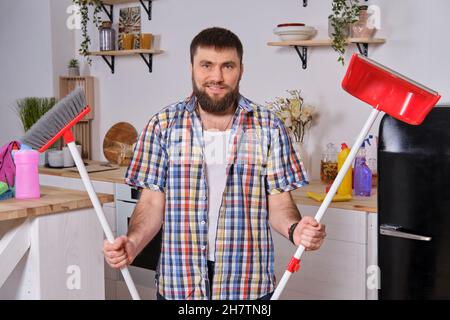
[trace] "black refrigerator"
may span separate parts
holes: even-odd
[[[380,124],[378,158],[378,173],[379,177],[378,194],[378,258],[381,279],[379,293],[379,298],[384,300],[397,299],[450,299],[450,106],[440,106],[434,108],[420,126],[412,126],[385,115]]]

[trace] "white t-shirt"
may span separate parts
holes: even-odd
[[[206,171],[209,197],[208,195],[208,260],[215,261],[215,246],[218,220],[220,207],[221,207],[223,194],[226,184],[226,178],[227,156],[229,148],[228,144],[231,132],[231,130],[224,131],[208,130],[204,130],[204,137],[205,147],[204,154],[206,165]]]

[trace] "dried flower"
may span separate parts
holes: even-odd
[[[274,112],[283,122],[289,132],[293,135],[296,142],[303,143],[306,128],[308,124],[310,124],[313,118],[314,107],[304,104],[299,90],[286,90],[292,96],[289,98],[282,98],[278,97],[272,102],[267,102],[267,107]]]

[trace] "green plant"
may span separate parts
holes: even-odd
[[[82,55],[86,57],[90,66],[92,61],[90,57],[88,56],[89,52],[89,45],[91,42],[87,29],[87,25],[89,21],[89,6],[93,6],[94,10],[92,16],[92,20],[94,24],[95,24],[97,28],[100,26],[100,13],[102,9],[103,4],[101,0],[72,0],[74,4],[79,6],[80,8],[81,21],[82,41],[80,45],[79,52]]]
[[[32,126],[35,123],[49,110],[57,103],[55,97],[47,98],[28,97],[16,101],[16,109],[19,117],[21,121],[25,132],[29,130]]]
[[[75,68],[79,67],[79,63],[77,59],[71,59],[70,61],[69,59],[68,67],[71,68]]]
[[[359,9],[360,11],[358,4],[360,0],[332,0],[332,13],[329,17],[330,23],[333,28],[332,39],[332,47],[339,55],[338,61],[345,65],[344,56],[347,45],[347,31],[352,24],[358,21]]]

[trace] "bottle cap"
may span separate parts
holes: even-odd
[[[346,143],[342,143],[341,146],[341,150],[348,149],[348,145]]]

